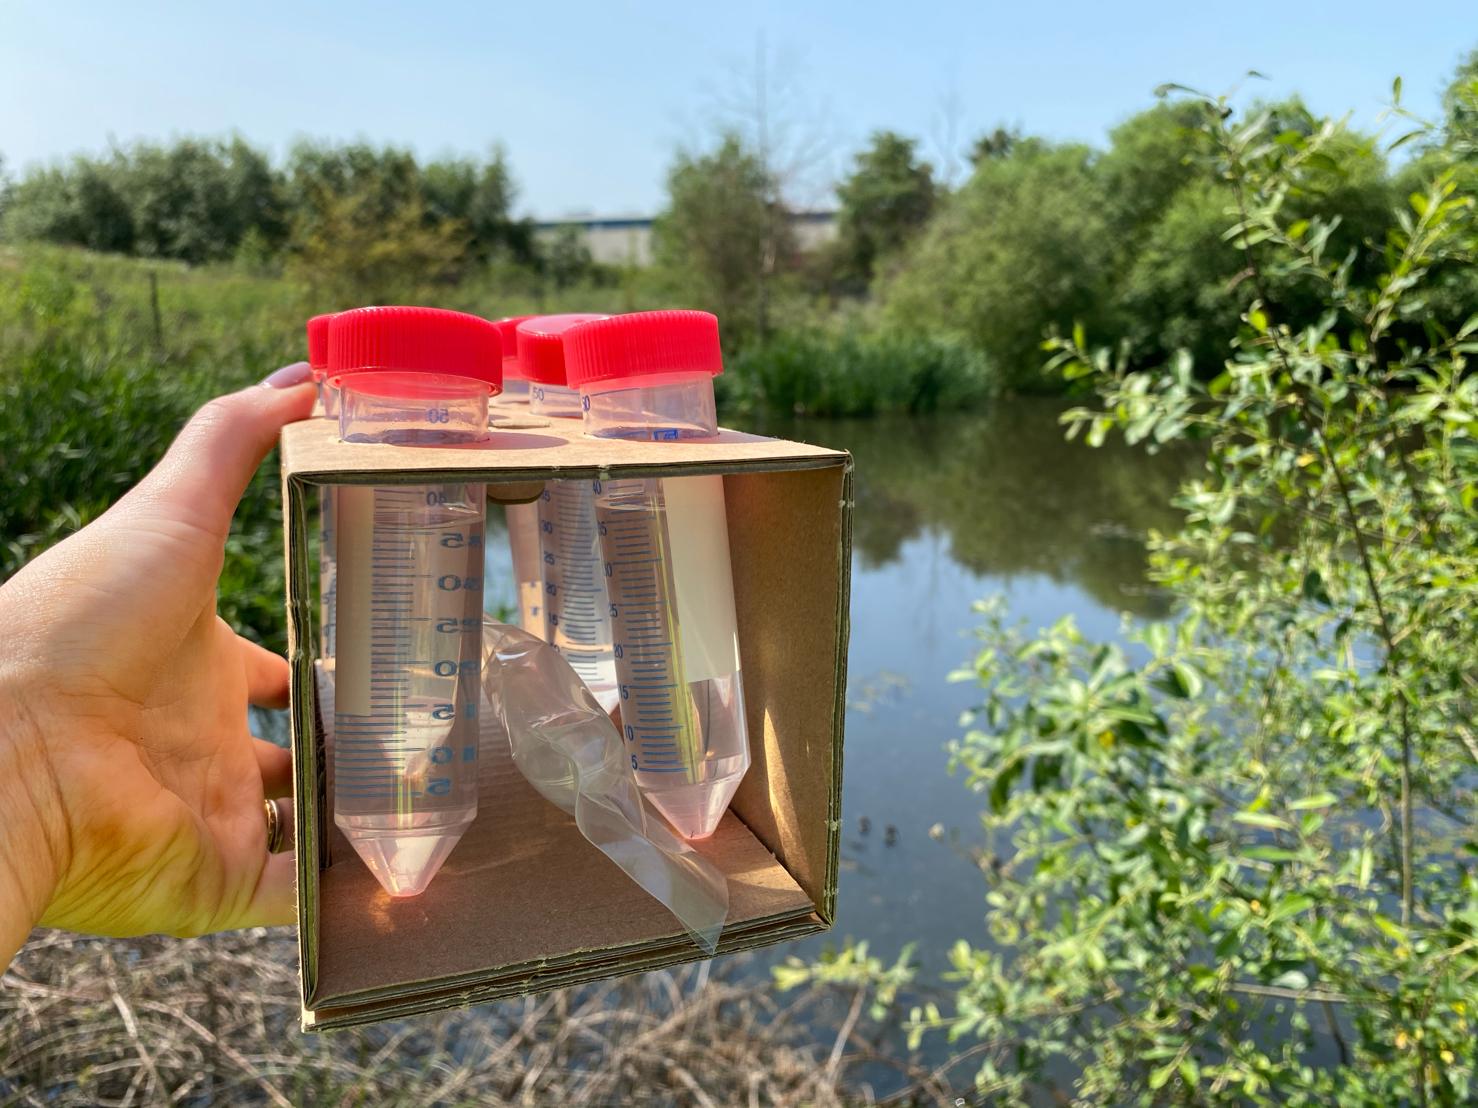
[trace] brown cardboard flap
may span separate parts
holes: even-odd
[[[830,920],[834,908],[826,890],[835,888],[838,867],[841,731],[845,692],[845,649],[848,633],[845,559],[850,557],[844,505],[849,489],[835,469],[785,474],[730,474],[724,479],[752,764],[730,807],[762,841],[789,863],[790,873],[814,900],[823,918]]]
[[[528,971],[567,962],[599,950],[632,950],[649,945],[686,945],[690,957],[702,956],[668,910],[638,886],[581,835],[572,818],[539,795],[516,769],[500,731],[492,730],[482,743],[479,815],[425,893],[402,901],[389,897],[335,829],[331,865],[319,875],[319,958],[310,1007],[368,1000],[422,988],[429,982],[473,981],[492,967]],[[730,909],[727,925],[809,916],[813,901],[732,813],[711,840],[695,845],[729,877]]]
[[[363,1004],[330,1005],[303,1012],[303,1030],[326,1030],[356,1026],[456,1007],[462,1007],[582,984],[615,976],[646,972],[695,961],[690,947],[671,945],[646,948],[639,951],[595,951],[570,966],[520,970],[492,975],[478,982],[431,988],[407,996],[377,999]],[[826,930],[828,925],[815,914],[802,919],[762,922],[730,928],[720,940],[717,954],[724,955],[792,941]]]

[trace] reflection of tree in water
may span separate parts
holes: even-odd
[[[1164,603],[1145,588],[1143,533],[1152,528],[1175,529],[1180,517],[1169,503],[1179,483],[1196,468],[1195,456],[1183,451],[1154,456],[1114,441],[1097,450],[1066,440],[1057,418],[1064,404],[1048,398],[1003,400],[987,413],[957,416],[904,417],[841,421],[807,420],[781,426],[766,424],[764,431],[851,450],[856,460],[855,548],[864,566],[872,568],[898,561],[903,543],[931,530],[948,535],[951,557],[974,573],[1006,578],[1032,573],[1077,585],[1107,607],[1147,615],[1164,614]]]

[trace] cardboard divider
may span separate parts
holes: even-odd
[[[538,795],[513,765],[505,741],[483,743],[478,817],[425,893],[408,901],[389,898],[332,825],[321,721],[333,711],[314,678],[310,527],[318,483],[390,484],[468,480],[509,485],[555,479],[724,473],[737,618],[753,764],[717,834],[697,847],[729,877],[731,903],[721,953],[795,938],[831,925],[835,903],[850,552],[851,466],[847,454],[727,431],[713,442],[662,444],[586,439],[574,423],[495,434],[495,447],[443,449],[340,444],[326,420],[287,427],[283,452],[296,813],[299,831],[299,931],[305,1027],[333,1027],[553,988],[705,957],[674,918],[581,836],[572,819]]]
[[[847,570],[838,564],[839,553],[850,548],[849,522],[850,480],[839,483],[834,472],[824,470],[774,474],[730,474],[724,479],[752,764],[730,807],[771,851],[788,860],[791,874],[813,899],[824,919],[831,922],[839,847],[840,795],[832,786],[841,778],[841,733],[846,687],[845,652],[838,663],[835,645],[849,636]]]

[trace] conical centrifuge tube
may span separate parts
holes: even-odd
[[[623,736],[637,783],[649,801],[687,838],[712,835],[750,764],[722,479],[721,475],[603,480],[592,484],[607,583]],[[619,316],[574,327],[564,336],[569,379],[580,390],[587,434],[662,442],[717,435],[712,379],[722,368],[717,322],[708,312],[664,311]]]
[[[542,602],[536,615],[542,622],[541,635],[557,649],[608,711],[617,704],[616,675],[607,584],[598,536],[594,497],[589,480],[549,480],[531,513],[518,509],[509,512],[510,538],[516,555],[529,546],[528,528],[532,527],[538,556],[535,565]],[[579,395],[567,386],[562,337],[573,326],[607,317],[584,313],[526,318],[517,328],[519,371],[531,381],[530,413],[558,418],[579,418]]]
[[[388,894],[414,897],[426,888],[476,815],[485,512],[485,487],[477,482],[377,486],[341,484],[335,488],[336,570],[333,756],[335,822]],[[424,308],[361,308],[337,314],[331,323],[328,380],[339,388],[339,435],[344,441],[429,445],[467,443],[488,437],[488,399],[501,385],[500,343],[491,323],[470,315]]]

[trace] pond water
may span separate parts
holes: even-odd
[[[1169,498],[1194,463],[1187,456],[1153,455],[1114,444],[1096,450],[1064,439],[1057,400],[1023,398],[1003,402],[984,414],[772,423],[754,429],[852,451],[856,468],[851,634],[843,796],[842,870],[835,932],[770,954],[766,966],[789,952],[812,953],[845,937],[868,940],[873,952],[890,960],[906,942],[917,941],[923,980],[935,979],[950,945],[959,937],[985,943],[985,888],[968,850],[983,840],[978,817],[983,801],[948,772],[946,744],[960,734],[960,714],[979,701],[979,688],[946,679],[975,653],[973,601],[1003,595],[1010,617],[1043,627],[1071,614],[1088,635],[1107,640],[1121,635],[1124,620],[1164,615],[1167,603],[1145,583],[1143,533],[1179,524]]]

